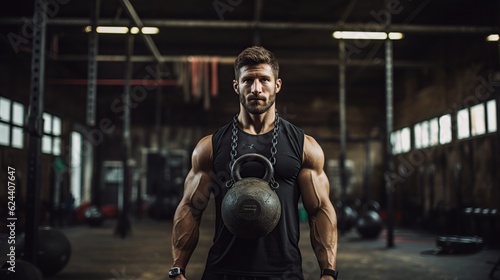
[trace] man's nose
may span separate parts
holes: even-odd
[[[262,92],[262,85],[259,80],[260,79],[255,79],[252,85],[251,90],[252,93],[257,94]]]

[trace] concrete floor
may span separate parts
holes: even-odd
[[[489,272],[500,256],[500,251],[487,248],[476,254],[468,255],[449,255],[435,254],[436,250],[435,242],[436,236],[411,230],[397,229],[395,233],[395,248],[386,249],[385,230],[377,240],[362,240],[354,229],[340,237],[339,243],[338,260],[339,280],[358,279],[382,279],[389,280],[409,279],[460,280],[473,279],[477,280],[488,279]],[[140,220],[133,220],[131,237],[123,239],[113,235],[114,227],[117,221],[109,220],[100,228],[93,228],[82,226],[62,229],[72,243],[72,255],[69,263],[59,274],[45,279],[52,280],[94,280],[160,280],[169,279],[166,275],[171,263],[170,248],[171,222],[164,221],[160,222],[145,218]],[[188,279],[193,280],[200,279],[204,266],[205,258],[212,239],[212,215],[206,215],[202,224],[200,242],[187,269]],[[303,255],[303,269],[307,279],[319,279],[319,269],[309,244],[307,223],[303,223],[301,244]],[[500,270],[494,275],[500,280]]]
[[[468,279],[481,280],[491,279],[487,276],[500,255],[500,250],[487,248],[478,253],[470,255],[450,255],[436,254],[435,235],[411,230],[399,229],[395,230],[395,248],[386,249],[385,230],[377,240],[362,240],[354,229],[339,238],[338,259],[339,280],[377,279],[392,280],[408,279],[423,280],[464,280]],[[117,220],[107,220],[102,227],[94,228],[83,225],[60,229],[65,233],[72,245],[72,254],[68,265],[58,274],[44,279],[52,280],[168,280],[166,273],[171,264],[170,245],[171,221],[157,221],[143,217],[143,220],[132,219],[132,233],[128,238],[122,239],[113,234]],[[213,230],[213,213],[205,213],[202,224],[200,242],[187,269],[188,280],[198,280],[203,272],[206,255],[211,242]],[[303,268],[306,279],[319,279],[319,269],[309,244],[309,229],[307,223],[302,223],[301,245],[303,256]],[[495,275],[496,279],[500,279],[500,270]]]

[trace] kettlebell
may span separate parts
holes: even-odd
[[[222,201],[221,208],[222,220],[229,231],[237,237],[247,239],[256,239],[267,235],[275,228],[281,216],[281,204],[278,196],[274,190],[270,187],[270,182],[274,174],[274,170],[270,161],[265,157],[259,154],[253,153],[243,155],[236,159],[231,169],[231,176],[234,182],[227,192]],[[251,177],[242,178],[240,172],[242,164],[251,161],[256,161],[262,164],[266,170],[263,178]]]

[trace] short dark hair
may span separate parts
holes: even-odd
[[[242,67],[255,65],[262,64],[269,64],[271,67],[274,75],[277,80],[279,73],[279,65],[278,61],[272,52],[260,46],[253,46],[245,49],[239,54],[234,63],[235,79],[238,80],[240,75],[240,71]]]

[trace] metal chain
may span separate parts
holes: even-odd
[[[234,163],[236,159],[237,152],[237,148],[238,142],[237,144],[238,136],[237,137],[238,129],[238,123],[237,121],[238,113],[233,119],[231,143],[231,148],[230,157],[231,155],[230,169],[232,170]],[[276,159],[278,139],[279,125],[280,121],[279,116],[276,110],[275,117],[275,124],[273,130],[272,139],[271,156],[270,161],[274,169],[276,163]],[[270,184],[271,189],[275,190],[279,187],[279,183],[275,180],[274,175],[271,179]],[[226,187],[230,188],[235,183],[231,177],[226,183]]]
[[[271,157],[270,161],[273,167],[274,168],[275,168],[276,162],[277,146],[278,142],[279,122],[280,121],[279,116],[277,111],[276,109],[275,118],[275,126],[273,130],[271,153]],[[271,179],[270,184],[271,189],[275,190],[279,187],[279,183],[276,181],[274,175]]]
[[[235,161],[237,153],[237,143],[238,137],[237,133],[238,131],[237,116],[239,115],[236,115],[233,119],[233,123],[231,141],[231,150],[230,154],[231,156],[230,169],[232,170],[233,165]]]

